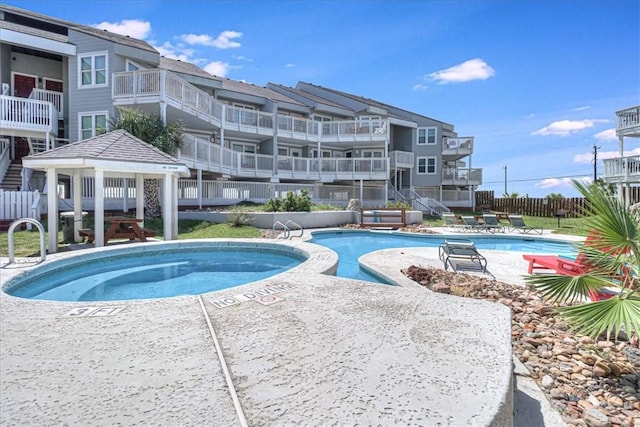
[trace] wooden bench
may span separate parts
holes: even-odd
[[[83,238],[83,241],[85,237],[87,238],[86,243],[93,243],[95,238],[95,234],[94,230],[90,229],[79,229],[78,232],[79,236]]]
[[[406,227],[406,211],[402,208],[398,209],[392,208],[380,208],[376,209],[360,209],[360,228],[382,228],[387,229],[389,228],[394,229]]]

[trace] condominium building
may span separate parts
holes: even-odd
[[[185,134],[184,143],[176,156],[191,169],[191,177],[179,181],[180,206],[200,207],[229,204],[244,200],[260,201],[306,187],[312,191],[314,201],[345,205],[353,198],[361,199],[364,206],[384,206],[389,200],[410,202],[417,209],[436,214],[451,208],[474,208],[474,190],[482,181],[482,169],[472,167],[474,137],[458,135],[453,125],[427,116],[360,96],[302,81],[293,88],[270,82],[264,87],[211,75],[193,64],[163,57],[147,42],[6,5],[0,5],[0,177],[4,190],[43,190],[45,176],[35,171],[22,171],[20,159],[24,156],[86,139],[109,130],[110,123],[124,109],[159,115],[166,123],[178,121],[183,123]],[[60,178],[61,189],[70,184]],[[69,192],[62,189],[60,198]],[[112,186],[127,185],[113,182]]]

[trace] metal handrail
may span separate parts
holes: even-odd
[[[8,230],[8,240],[9,260],[9,264],[13,262],[15,257],[14,232],[15,228],[19,225],[23,223],[30,223],[34,225],[38,228],[40,236],[40,248],[41,256],[39,262],[45,261],[46,257],[45,232],[44,228],[40,222],[34,219],[30,218],[23,218],[15,221],[11,224]]]
[[[296,237],[302,237],[304,233],[304,230],[302,226],[295,222],[291,220],[287,220],[285,224],[284,224],[290,231],[289,224],[291,224],[298,228],[300,231],[300,235],[298,236],[291,236],[291,235],[287,238]]]
[[[284,224],[279,221],[276,221],[273,225],[272,230],[274,233],[277,229],[276,230],[276,226],[281,226],[284,232],[284,239],[289,239],[290,234],[290,230],[287,225]],[[280,236],[276,237],[274,238],[279,238]]]

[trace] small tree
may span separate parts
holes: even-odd
[[[544,197],[547,199],[562,199],[565,197],[560,193],[551,193]]]
[[[505,193],[501,196],[504,198],[508,198],[515,199],[519,198],[519,193],[515,192],[511,193]]]
[[[121,110],[118,118],[110,122],[111,129],[123,129],[129,133],[168,154],[174,155],[182,145],[183,141],[183,126],[181,122],[176,122],[165,124],[160,116],[156,114],[150,115],[145,115],[136,111],[126,110]],[[159,180],[155,179],[144,179],[145,211],[145,217],[150,218],[156,218],[161,216],[161,211],[159,185]]]
[[[573,183],[588,202],[583,214],[585,218],[584,225],[589,232],[596,236],[593,243],[580,245],[579,250],[587,267],[582,274],[575,276],[548,274],[531,275],[525,279],[535,286],[552,301],[576,304],[559,307],[558,311],[561,316],[567,319],[573,329],[596,338],[606,332],[607,339],[618,336],[623,329],[629,336],[640,333],[640,296],[638,292],[640,281],[640,216],[628,209],[614,196],[602,186],[594,185],[588,186],[578,181]],[[597,302],[584,302],[589,293],[603,288],[617,289],[616,296]]]

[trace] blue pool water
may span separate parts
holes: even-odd
[[[369,231],[349,230],[347,231],[320,231],[311,233],[313,237],[310,242],[325,246],[335,251],[339,256],[339,262],[337,276],[341,277],[352,278],[380,283],[384,283],[380,278],[371,275],[360,269],[358,258],[367,253],[384,249],[408,247],[432,247],[437,248],[445,239],[462,238],[472,239],[478,249],[522,252],[531,253],[545,253],[561,255],[570,258],[575,257],[575,248],[569,243],[534,238],[503,236],[452,236],[428,234],[414,235],[403,233],[396,233]]]
[[[26,298],[63,301],[101,301],[158,298],[182,295],[194,295],[223,289],[263,279],[285,271],[300,264],[305,258],[292,251],[260,250],[249,248],[214,246],[199,246],[160,251],[128,252],[114,256],[104,256],[70,265],[69,262],[58,262],[59,266],[38,273],[38,268],[28,278],[8,287],[6,291],[10,295]]]

